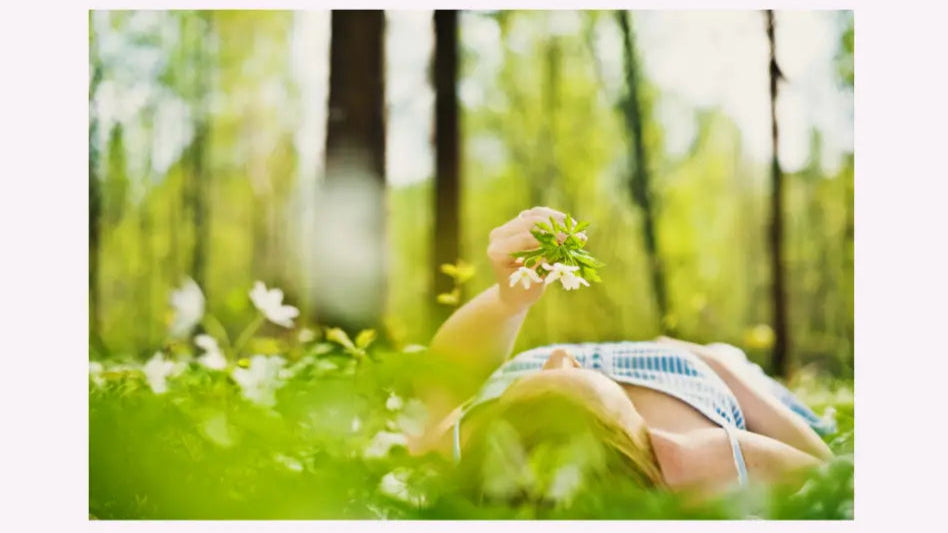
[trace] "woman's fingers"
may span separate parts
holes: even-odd
[[[565,214],[547,207],[535,207],[530,209],[523,211],[516,217],[503,225],[496,228],[491,232],[491,238],[501,238],[509,236],[525,230],[528,231],[533,228],[535,224],[542,222],[549,222],[549,218],[552,217],[560,223],[565,223]]]
[[[509,254],[527,250],[533,250],[539,248],[540,244],[533,235],[528,232],[522,232],[505,237],[493,240],[488,247],[488,255],[493,261],[507,262],[513,263],[514,259]]]
[[[561,221],[565,220],[565,214],[561,212],[545,206],[537,206],[519,213],[518,218],[525,218],[529,216],[539,216],[545,218],[553,217]]]

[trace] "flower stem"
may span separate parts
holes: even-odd
[[[235,360],[239,357],[240,353],[253,335],[265,321],[265,317],[262,313],[258,313],[254,320],[243,330],[235,343],[233,348]]]
[[[225,328],[218,319],[209,313],[205,313],[202,323],[206,331],[214,337],[220,339],[225,344],[225,349],[229,349],[231,345],[230,339]]]

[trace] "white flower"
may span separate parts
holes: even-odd
[[[231,375],[235,382],[241,387],[242,393],[247,399],[255,403],[266,406],[276,405],[275,392],[283,383],[279,376],[280,371],[286,362],[281,356],[254,355],[250,360],[249,368],[236,367],[232,370]]]
[[[397,446],[407,446],[407,440],[404,434],[385,431],[380,431],[374,436],[372,440],[363,452],[363,457],[370,458],[378,458],[386,456],[392,447]]]
[[[576,464],[565,464],[557,470],[547,491],[547,495],[554,501],[567,501],[571,499],[582,486],[583,476],[582,468]]]
[[[302,328],[298,334],[298,340],[302,343],[306,343],[315,340],[317,336],[315,331],[309,328]]]
[[[546,276],[545,283],[549,284],[559,279],[565,290],[572,290],[577,289],[581,285],[589,286],[588,282],[574,273],[581,268],[578,266],[569,266],[558,262],[551,265],[543,263],[542,267],[551,272]]]
[[[356,433],[360,430],[362,426],[362,422],[360,418],[357,416],[353,418],[350,429],[352,433]]]
[[[387,473],[380,481],[379,487],[379,491],[397,500],[417,506],[424,505],[427,500],[424,494],[412,489],[408,481],[412,472],[403,466]]]
[[[303,472],[303,464],[298,460],[292,457],[282,454],[278,453],[273,456],[275,461],[281,464],[291,471],[298,472]]]
[[[589,283],[583,278],[574,274],[573,272],[565,272],[560,279],[560,281],[564,289],[568,291],[578,289],[580,285],[589,286]]]
[[[227,365],[227,361],[220,349],[216,340],[209,335],[201,334],[195,337],[194,341],[196,345],[204,350],[204,354],[198,358],[198,362],[207,368],[217,370],[223,370]]]
[[[428,417],[428,411],[425,403],[415,397],[406,402],[404,406],[396,418],[396,424],[399,430],[407,435],[414,436],[420,436],[424,431]]]
[[[533,269],[522,266],[509,276],[509,286],[512,287],[520,283],[524,289],[529,289],[531,282],[536,283],[541,283],[543,280]]]
[[[267,289],[264,283],[260,281],[256,281],[249,295],[255,307],[264,314],[269,321],[287,328],[293,328],[293,323],[292,319],[299,315],[299,310],[295,307],[282,304],[284,293],[279,288]]]
[[[394,393],[391,393],[386,402],[386,408],[390,411],[396,411],[400,410],[403,406],[403,400],[398,396]]]
[[[95,386],[100,387],[104,385],[105,379],[101,376],[104,371],[104,367],[101,362],[95,361],[89,361],[89,374]]]
[[[403,353],[418,353],[427,350],[427,347],[419,344],[410,344],[403,347],[402,350]]]
[[[170,302],[174,310],[174,319],[170,329],[172,336],[180,337],[186,334],[203,319],[205,308],[205,298],[199,286],[191,278],[185,278],[181,287],[171,293]]]
[[[175,375],[183,371],[186,365],[169,360],[165,360],[163,352],[156,352],[151,359],[148,360],[142,369],[149,387],[157,394],[161,394],[167,391],[167,385],[166,381],[167,377]]]
[[[225,448],[232,446],[234,443],[234,436],[228,423],[226,415],[219,413],[205,420],[201,427],[205,436],[214,443]]]

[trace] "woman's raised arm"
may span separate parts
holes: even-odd
[[[544,207],[535,207],[521,213],[515,218],[491,231],[487,253],[497,282],[458,309],[438,330],[430,343],[429,352],[433,362],[445,375],[436,382],[423,384],[423,388],[428,389],[427,400],[430,421],[436,422],[477,391],[489,375],[509,357],[518,333],[529,309],[541,296],[545,285],[533,278],[526,289],[522,284],[511,285],[510,278],[521,266],[510,255],[515,252],[536,249],[540,245],[530,232],[537,222],[548,221],[551,216],[562,222],[566,218],[563,213]]]

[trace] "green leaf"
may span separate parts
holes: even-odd
[[[355,340],[355,344],[358,348],[363,349],[367,348],[376,338],[378,333],[373,329],[367,329],[360,331]]]
[[[326,328],[326,332],[325,339],[338,343],[346,348],[354,350],[356,348],[347,333],[340,328],[334,327],[336,328]]]
[[[542,244],[551,244],[554,242],[555,238],[552,233],[547,233],[533,229],[530,233]]]
[[[556,233],[562,229],[564,229],[553,216],[550,216],[549,219],[551,223],[551,225],[553,229],[552,233]]]
[[[436,297],[436,301],[441,304],[445,305],[456,306],[460,303],[460,290],[457,286],[451,292],[438,294]]]
[[[446,263],[441,265],[440,266],[440,270],[445,274],[452,278],[456,278],[458,274],[458,269],[454,264]]]

